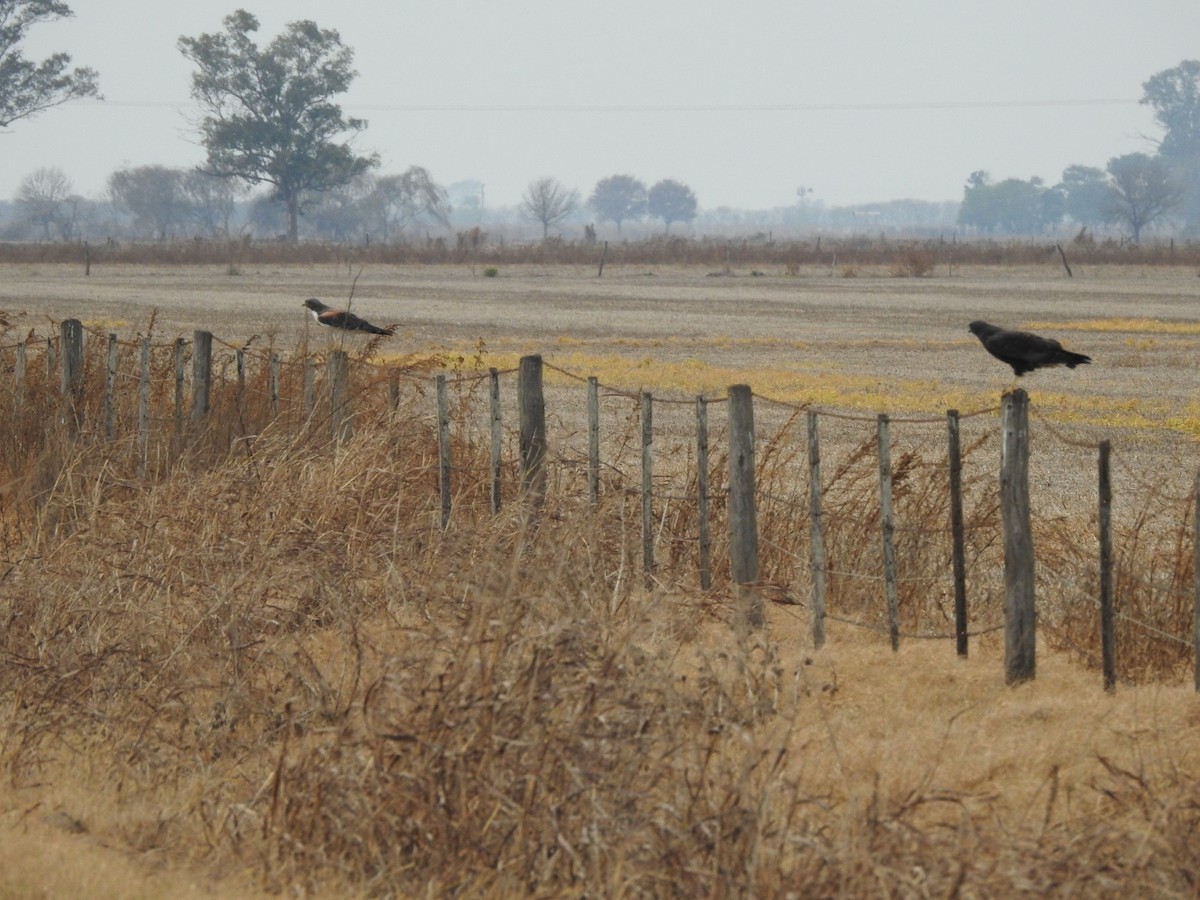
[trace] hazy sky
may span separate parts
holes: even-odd
[[[830,206],[891,199],[958,200],[968,174],[982,168],[995,178],[1040,176],[1052,184],[1071,163],[1103,167],[1111,156],[1153,148],[1149,139],[1160,135],[1148,108],[1138,104],[1145,79],[1188,58],[1200,58],[1199,0],[1012,0],[937,2],[882,0],[675,0],[605,0],[585,3],[568,0],[458,0],[247,0],[241,5],[260,19],[259,45],[267,44],[287,22],[306,18],[339,31],[360,74],[342,101],[346,113],[370,121],[355,146],[381,154],[384,174],[422,164],[444,185],[471,178],[484,182],[487,206],[516,204],[530,180],[549,175],[587,196],[600,177],[627,172],[650,184],[664,177],[692,186],[703,209],[727,206],[756,209],[790,205],[802,185]],[[176,50],[177,37],[219,30],[238,0],[70,0],[75,18],[36,27],[25,47],[37,59],[59,49],[99,71],[104,102],[76,101],[0,132],[0,196],[12,197],[22,177],[40,167],[60,166],[85,196],[99,196],[114,169],[147,164],[190,166],[203,160],[191,123],[197,112],[188,95],[192,65]]]

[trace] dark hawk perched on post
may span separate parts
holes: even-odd
[[[969,329],[980,341],[985,349],[994,357],[1011,366],[1015,375],[1020,376],[1039,368],[1061,366],[1074,369],[1077,365],[1091,363],[1091,358],[1085,355],[1065,350],[1057,340],[1022,331],[1009,330],[978,320],[969,323]]]
[[[395,331],[391,328],[382,328],[372,324],[347,310],[339,310],[331,308],[316,298],[310,298],[301,304],[311,311],[314,319],[320,324],[339,329],[350,331],[359,331],[379,335],[392,336]]]

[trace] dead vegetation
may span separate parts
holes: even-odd
[[[156,360],[155,440],[146,454],[127,430],[105,440],[99,399],[89,393],[81,435],[64,428],[55,380],[31,364],[20,405],[0,394],[3,542],[0,563],[0,761],[8,799],[0,803],[3,827],[19,833],[32,823],[155,866],[219,878],[224,890],[377,896],[872,896],[1048,894],[1192,896],[1198,888],[1196,702],[1178,680],[1188,661],[1192,497],[1151,494],[1118,538],[1121,614],[1153,627],[1122,631],[1120,693],[1103,696],[1095,670],[1094,551],[1090,523],[1058,517],[1039,525],[1041,625],[1054,648],[1034,685],[1004,689],[995,636],[976,636],[970,661],[955,661],[949,636],[945,467],[939,453],[898,446],[894,453],[903,650],[893,656],[881,630],[876,462],[870,437],[849,436],[824,471],[831,578],[831,645],[815,653],[808,638],[804,450],[792,418],[764,432],[759,454],[764,590],[775,590],[768,630],[746,638],[733,634],[723,564],[709,594],[696,585],[695,505],[666,497],[695,485],[692,458],[680,450],[659,504],[655,589],[643,588],[637,496],[629,492],[635,427],[608,436],[611,463],[600,505],[589,507],[576,470],[557,458],[545,506],[535,512],[511,491],[500,516],[488,508],[486,444],[469,422],[481,415],[480,381],[455,382],[455,509],[447,529],[438,528],[436,439],[420,380],[406,380],[395,410],[389,383],[364,364],[353,376],[363,399],[352,442],[330,444],[326,419],[303,411],[295,374],[286,377],[280,416],[269,415],[264,366],[226,375],[204,430],[176,437],[171,419],[174,361]],[[973,622],[982,630],[1001,619],[999,525],[987,425],[968,443],[967,515]],[[722,534],[723,457],[713,454],[714,534]],[[0,891],[33,891],[9,863]],[[85,363],[93,374],[105,365],[95,341]],[[118,418],[133,419],[129,390]]]

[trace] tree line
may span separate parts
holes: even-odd
[[[379,155],[357,153],[352,140],[368,126],[365,120],[345,116],[334,98],[346,92],[356,76],[352,51],[336,31],[307,20],[292,22],[268,44],[255,43],[259,20],[242,9],[224,18],[222,31],[178,38],[178,51],[195,65],[190,92],[202,113],[196,128],[207,158],[194,171],[149,165],[113,173],[107,186],[112,207],[139,236],[163,238],[176,233],[229,234],[237,209],[257,234],[278,234],[293,242],[299,238],[301,216],[309,216],[314,232],[330,239],[395,240],[416,224],[447,227],[451,210],[449,192],[417,165],[399,174],[378,175]],[[1145,81],[1141,102],[1151,107],[1164,133],[1154,153],[1134,153],[1110,159],[1105,169],[1073,164],[1052,187],[1039,178],[995,180],[983,169],[968,176],[957,224],[993,234],[1037,234],[1069,222],[1084,228],[1114,224],[1136,243],[1145,229],[1175,217],[1185,235],[1200,235],[1200,61],[1186,61]],[[72,15],[61,0],[0,0],[0,128],[81,97],[99,97],[97,72],[89,68],[70,69],[70,55],[59,52],[38,63],[25,58],[21,48],[30,26]],[[698,217],[695,191],[678,180],[664,179],[649,187],[633,175],[617,174],[599,180],[584,204],[578,192],[547,176],[528,183],[518,213],[542,228],[543,239],[586,206],[599,220],[622,226],[648,217],[663,221],[665,230]],[[62,170],[41,169],[24,178],[14,201],[39,238],[75,238],[90,204],[75,194]]]

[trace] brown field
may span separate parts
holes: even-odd
[[[542,525],[530,524],[515,500],[496,518],[485,508],[477,434],[456,427],[456,515],[439,530],[428,395],[406,395],[400,417],[363,415],[351,444],[335,449],[304,421],[231,432],[140,477],[127,439],[70,441],[0,388],[0,525],[0,896],[707,896],[1195,896],[1200,886],[1200,704],[1191,682],[1192,485],[1200,460],[1200,279],[1193,267],[990,267],[899,278],[888,266],[747,271],[642,265],[500,266],[495,278],[475,266],[244,265],[196,267],[27,264],[0,267],[5,347],[75,316],[93,332],[169,339],[205,328],[229,345],[322,351],[333,338],[307,323],[299,302],[314,295],[399,331],[375,347],[374,362],[467,373],[544,355],[555,464]],[[629,391],[683,400],[745,382],[758,394],[764,577],[772,592],[762,633],[734,633],[726,564],[709,593],[695,582],[689,505],[664,498],[658,509],[660,565],[652,590],[641,579],[637,500],[611,489],[597,511],[583,505],[570,463],[585,424],[579,375],[604,382],[613,487],[637,479]],[[958,659],[945,635],[947,599],[939,469],[945,409],[984,413],[965,420],[974,625],[982,631],[1000,618],[993,406],[1013,379],[965,330],[974,317],[1055,335],[1094,365],[1026,376],[1034,411],[1033,489],[1042,633],[1037,680],[1005,688],[998,634],[975,636],[968,659]],[[893,655],[877,626],[880,586],[844,573],[833,580],[828,645],[815,652],[809,627],[802,407],[848,415],[822,420],[833,567],[873,571],[875,548],[873,413],[893,414],[899,514],[905,526],[902,648]],[[1119,639],[1120,687],[1105,695],[1095,663],[1095,441],[1114,442],[1119,610],[1133,626]],[[690,407],[661,407],[663,498],[690,487]],[[714,469],[720,470],[721,411],[714,403]]]

